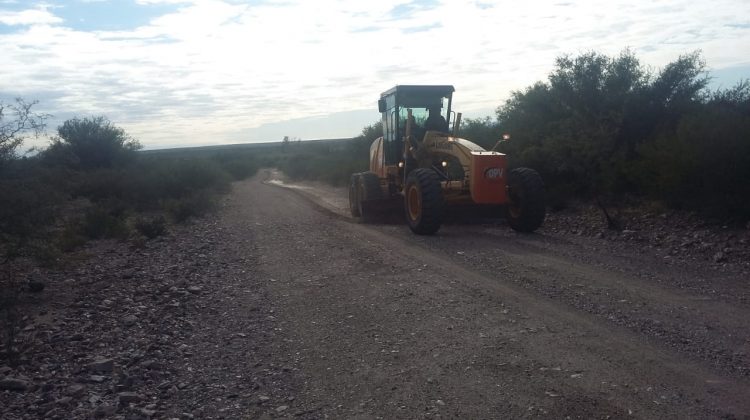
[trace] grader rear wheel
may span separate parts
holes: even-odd
[[[350,179],[349,188],[349,203],[351,215],[354,217],[361,217],[360,208],[359,190],[360,178],[360,174],[356,173],[351,175]]]
[[[364,172],[359,174],[358,191],[358,208],[359,216],[365,221],[371,221],[375,215],[375,210],[373,205],[373,201],[381,199],[383,194],[380,185],[380,181],[377,175],[372,172]]]
[[[415,233],[423,235],[429,235],[435,233],[440,227],[442,222],[444,207],[443,193],[438,175],[431,169],[420,168],[412,171],[408,176],[406,181],[404,202],[407,222],[411,230]]]

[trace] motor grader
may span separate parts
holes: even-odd
[[[452,112],[452,96],[455,90],[451,85],[398,85],[381,94],[378,105],[382,118],[383,136],[374,141],[370,148],[370,171],[352,174],[349,187],[349,199],[351,215],[366,220],[378,215],[386,203],[402,200],[407,223],[414,233],[426,235],[435,233],[441,226],[446,210],[452,207],[487,207],[504,212],[510,226],[517,231],[532,232],[542,225],[545,215],[544,188],[542,179],[535,170],[527,168],[508,169],[505,154],[492,150],[487,150],[468,140],[460,137],[461,114]]]

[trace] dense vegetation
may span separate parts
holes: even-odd
[[[17,151],[26,136],[36,134],[43,127],[46,117],[33,112],[33,104],[18,100],[15,104],[0,104],[0,326],[0,337],[13,360],[14,338],[18,328],[19,314],[16,306],[21,289],[41,287],[18,276],[19,267],[32,261],[52,264],[65,261],[62,255],[83,245],[90,239],[113,238],[130,241],[134,246],[143,246],[147,240],[165,234],[170,222],[179,223],[211,209],[218,194],[229,189],[230,180],[252,176],[257,169],[255,160],[246,154],[195,153],[189,154],[151,154],[138,152],[141,146],[124,131],[103,117],[76,118],[63,122],[49,146],[26,157],[18,156]]]
[[[709,91],[705,64],[698,53],[685,55],[654,73],[641,64],[631,52],[626,51],[615,58],[595,53],[559,58],[548,80],[513,93],[508,101],[497,109],[496,120],[471,120],[462,134],[490,148],[502,132],[512,132],[512,140],[501,144],[499,150],[508,153],[512,166],[530,166],[540,171],[556,204],[561,205],[572,196],[588,198],[634,196],[655,199],[674,207],[697,210],[716,216],[744,222],[750,215],[750,197],[747,193],[750,180],[750,84],[746,81],[732,88],[713,92]]]
[[[352,173],[366,171],[369,167],[369,149],[373,141],[382,135],[382,126],[379,121],[364,128],[360,135],[348,141],[309,143],[290,144],[282,148],[280,153],[269,160],[291,178],[295,180],[305,179],[322,181],[336,186],[345,185]]]
[[[118,238],[132,240],[137,243],[164,233],[169,222],[182,222],[193,216],[202,214],[212,208],[216,195],[228,189],[231,181],[253,175],[258,167],[252,156],[235,153],[231,155],[216,153],[182,155],[178,153],[163,155],[137,152],[142,147],[122,129],[103,117],[76,118],[63,122],[49,146],[30,156],[20,157],[15,153],[24,134],[37,129],[43,124],[44,116],[37,116],[28,105],[21,109],[22,114],[8,115],[5,124],[15,130],[13,134],[6,129],[7,139],[2,144],[7,146],[0,162],[0,249],[3,263],[27,256],[53,258],[61,251],[71,250],[91,238]]]
[[[746,80],[731,88],[712,92],[708,88],[709,79],[705,64],[698,53],[684,55],[657,72],[647,68],[628,50],[613,58],[593,52],[573,57],[560,57],[548,78],[513,94],[497,110],[495,118],[467,119],[462,124],[460,135],[489,149],[494,147],[502,133],[511,133],[512,139],[499,145],[498,150],[507,153],[512,167],[525,166],[537,169],[545,179],[551,206],[560,208],[573,198],[591,199],[618,206],[624,197],[653,200],[675,208],[694,210],[730,221],[745,223],[750,216],[750,85]],[[361,136],[336,148],[327,145],[318,149],[290,146],[290,150],[280,157],[279,166],[293,178],[317,179],[340,185],[345,183],[352,172],[367,170],[369,144],[380,135],[380,124],[364,128]]]

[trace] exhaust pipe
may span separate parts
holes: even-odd
[[[461,120],[462,113],[457,113],[456,116],[455,122],[453,127],[453,131],[452,135],[453,137],[457,137],[459,132]]]

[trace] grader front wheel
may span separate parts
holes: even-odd
[[[423,235],[429,235],[435,233],[440,227],[442,222],[444,207],[443,193],[438,175],[431,169],[420,168],[412,171],[407,178],[404,191],[405,195],[404,199],[406,219],[411,230],[415,233]]]
[[[544,221],[546,209],[544,195],[544,185],[541,177],[537,171],[529,168],[518,168],[510,171],[508,179],[507,187],[509,202],[506,209],[508,224],[515,230],[521,232],[532,232],[539,228]]]

